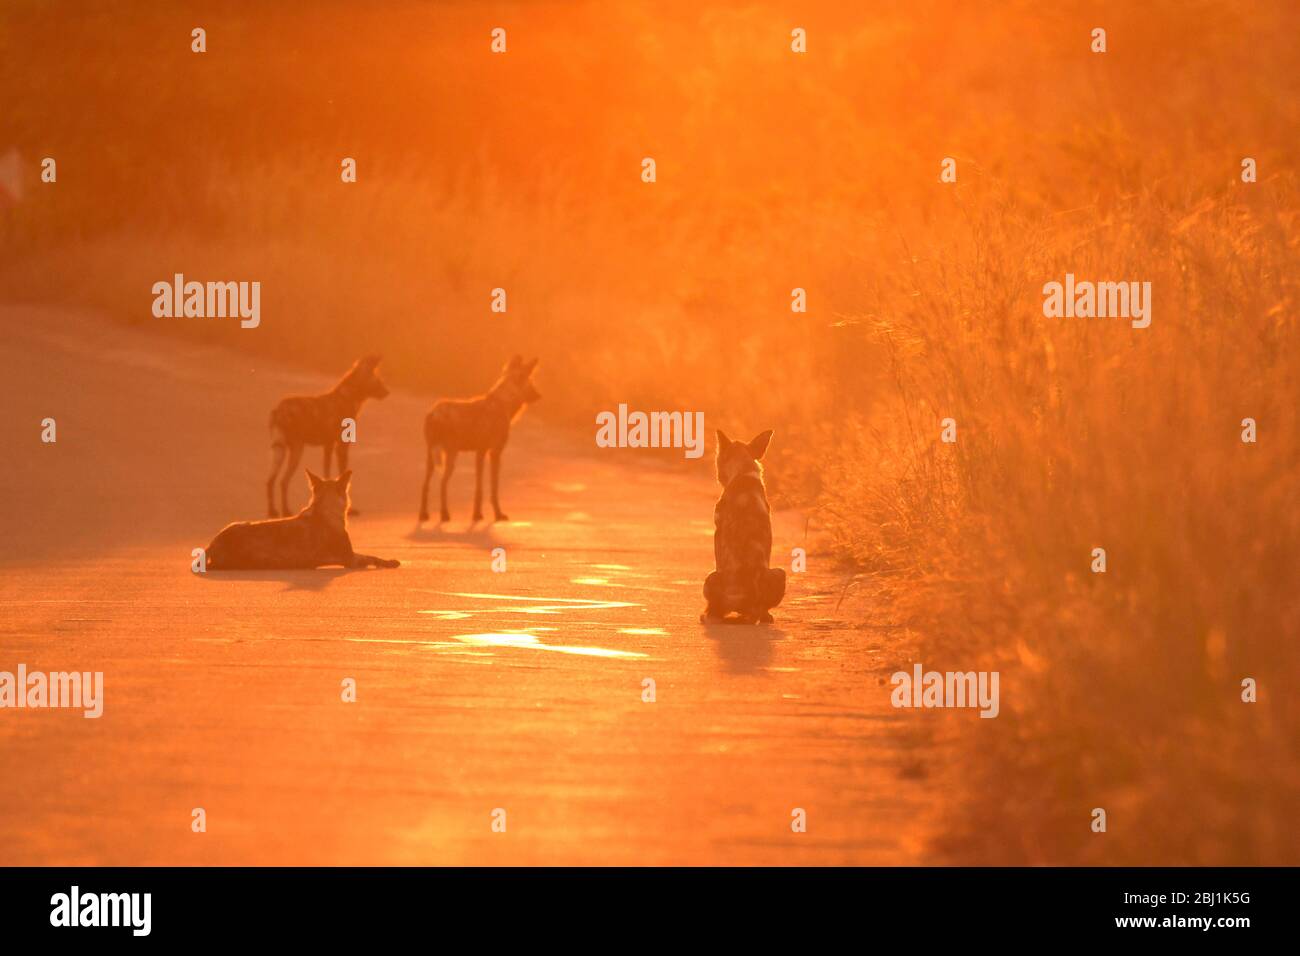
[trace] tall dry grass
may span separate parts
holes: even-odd
[[[801,4],[797,16],[782,4],[435,4],[211,5],[78,5],[75,18],[20,0],[0,12],[0,86],[15,93],[0,149],[61,157],[57,189],[30,183],[26,202],[4,212],[0,285],[6,298],[97,306],[123,321],[329,369],[377,348],[396,382],[448,394],[478,387],[512,350],[543,355],[543,413],[577,430],[614,404],[698,409],[731,432],[778,428],[770,470],[776,500],[808,506],[839,557],[870,575],[928,667],[1002,670],[1002,717],[953,721],[965,757],[934,773],[953,801],[935,850],[955,862],[1296,863],[1297,773],[1297,516],[1296,139],[1300,16],[1287,2]],[[150,318],[148,286],[180,269],[193,277],[262,279],[264,319],[258,332]],[[1153,324],[1043,318],[1041,286],[1069,272],[1083,279],[1151,281]],[[202,21],[211,35],[206,60],[188,53],[188,29]],[[510,55],[487,55],[487,29],[508,26]],[[338,159],[357,156],[361,182],[340,186]],[[791,25],[808,28],[808,56],[787,52]],[[509,315],[488,313],[488,289],[508,288]],[[942,156],[958,159],[958,184],[937,183]],[[1241,157],[1258,159],[1260,182],[1239,182]],[[1092,27],[1108,29],[1109,53],[1088,52]],[[794,286],[810,293],[806,317],[788,311]],[[1259,680],[1260,703],[1239,702],[1244,676]],[[660,181],[642,185],[639,162],[655,156]],[[1238,440],[1243,417],[1259,421],[1258,444]],[[1096,806],[1111,816],[1105,837],[1087,828]],[[958,421],[957,444],[938,443],[943,417]],[[1107,574],[1089,572],[1091,548],[1108,550]]]
[[[863,347],[885,343],[894,390],[874,412],[852,423],[833,452],[822,497],[823,520],[841,550],[892,581],[893,614],[916,634],[919,660],[938,670],[1000,669],[1003,713],[996,721],[960,721],[961,760],[942,775],[963,797],[940,846],[955,861],[1018,863],[1295,863],[1299,713],[1287,687],[1300,662],[1292,636],[1300,625],[1300,520],[1295,509],[1300,429],[1295,406],[1300,347],[1294,315],[1296,227],[1289,184],[1274,182],[1275,198],[1251,202],[1236,186],[1220,187],[1188,207],[1145,192],[1083,228],[1023,214],[1006,198],[990,198],[953,239],[901,271],[887,312],[862,326]],[[1153,282],[1154,321],[1145,331],[1111,319],[1042,319],[1040,284],[1069,271],[1081,276],[1134,276]],[[1110,832],[1102,838],[1088,830],[1093,807],[1108,809]],[[939,442],[939,420],[950,416],[959,423],[956,445]],[[1243,704],[1240,683],[1247,676],[1259,681],[1260,703]],[[1259,422],[1259,444],[1241,443],[1241,419]],[[1107,551],[1106,574],[1090,571],[1095,546]]]
[[[1297,573],[1300,564],[1298,374],[1296,179],[1288,164],[1253,186],[1238,181],[1236,162],[1295,131],[1294,82],[1274,67],[1294,54],[1294,28],[1269,38],[1237,22],[1208,61],[1163,63],[1165,81],[1196,108],[1168,116],[1153,104],[1105,107],[1084,94],[1073,105],[1089,121],[1059,140],[1030,135],[1032,146],[1079,175],[1072,202],[1060,202],[1041,176],[984,175],[954,191],[944,215],[880,244],[877,274],[864,284],[864,304],[843,320],[850,363],[877,362],[887,383],[870,411],[853,417],[830,450],[819,504],[835,547],[887,582],[891,614],[915,635],[918,659],[935,669],[999,668],[1003,679],[999,720],[954,720],[958,758],[935,779],[958,796],[935,846],[943,859],[966,863],[1295,864],[1298,842],[1293,813],[1300,800],[1300,711],[1288,684],[1299,671]],[[1153,285],[1154,321],[1145,331],[1116,320],[1043,318],[1041,285],[1071,272],[1081,279],[1141,279]],[[1170,18],[1155,49],[1190,48],[1212,21]],[[1259,444],[1241,443],[1242,418],[1259,422]],[[939,421],[958,421],[957,444],[939,442]],[[1095,806],[1109,812],[1107,835],[1089,830]],[[1260,702],[1243,704],[1241,681],[1259,681]],[[1090,572],[1092,548],[1108,551],[1107,573]]]

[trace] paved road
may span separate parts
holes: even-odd
[[[228,520],[260,516],[267,410],[282,393],[319,389],[322,383],[230,353],[140,336],[84,316],[0,308],[5,443],[12,456],[0,479],[0,669],[103,670],[106,688],[102,719],[59,710],[0,710],[0,864],[889,864],[924,862],[932,746],[888,706],[887,674],[910,660],[861,596],[838,606],[839,579],[814,552],[808,574],[794,576],[774,628],[700,626],[700,582],[711,566],[712,482],[705,462],[643,459],[635,450],[602,451],[532,414],[520,420],[502,474],[507,524],[468,525],[473,469],[460,465],[450,525],[416,527],[420,420],[429,398],[397,393],[361,414],[352,536],[357,549],[403,561],[401,569],[192,575],[189,555]],[[800,515],[778,515],[774,560],[805,541]],[[56,417],[58,443],[41,444],[39,421]],[[807,811],[807,833],[791,832],[793,808]],[[194,807],[206,810],[207,833],[191,832]],[[342,702],[344,678],[356,680],[357,702]],[[491,569],[495,547],[505,548],[506,572]],[[505,833],[492,831],[495,809],[505,810]],[[644,679],[654,680],[655,702],[643,702]]]

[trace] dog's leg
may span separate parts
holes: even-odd
[[[288,487],[296,471],[302,456],[304,446],[300,444],[293,444],[288,451],[288,463],[281,480],[280,488],[281,494],[282,514],[287,517],[291,514],[287,498]]]
[[[445,522],[451,518],[447,503],[447,489],[449,480],[453,473],[458,452],[452,449],[444,447],[443,452],[443,472],[441,480],[441,520]]]
[[[706,577],[704,584],[703,593],[706,599],[706,609],[699,619],[704,623],[721,621],[725,616],[726,612],[725,599],[725,590],[721,573],[715,570]]]
[[[489,451],[490,459],[491,500],[494,510],[494,517],[496,521],[509,521],[508,516],[502,512],[499,502],[499,474],[502,449],[496,448]]]
[[[339,474],[341,475],[348,470],[350,452],[348,443],[339,442],[337,449],[337,455],[339,467]],[[359,510],[350,506],[347,513],[350,516],[356,516],[360,514]]]
[[[429,484],[435,469],[435,447],[431,444],[426,445],[426,469],[422,491],[419,515],[419,522],[425,522],[429,520],[428,507],[428,498]]]
[[[268,515],[273,518],[278,517],[279,513],[276,508],[274,491],[276,478],[285,459],[287,448],[283,441],[277,438],[271,446],[271,471],[266,483]]]
[[[475,492],[473,514],[472,518],[475,523],[483,520],[482,505],[484,466],[486,454],[486,450],[478,450],[475,454],[476,476]]]
[[[394,559],[385,559],[370,555],[354,553],[352,567],[357,568],[377,567],[378,568],[395,568],[400,566],[400,562]]]
[[[780,568],[771,568],[765,570],[758,578],[758,598],[757,611],[758,620],[764,623],[772,623],[773,619],[769,609],[778,605],[784,597],[786,582],[786,575],[784,570]]]

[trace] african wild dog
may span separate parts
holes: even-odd
[[[716,569],[706,577],[704,589],[707,605],[701,622],[720,621],[732,612],[738,612],[743,623],[772,623],[770,609],[780,603],[785,593],[785,571],[779,568],[769,568],[772,539],[770,508],[767,500],[760,461],[767,449],[773,434],[771,430],[761,433],[748,443],[733,442],[719,429],[717,435],[717,476],[724,489],[715,507],[715,531],[714,544]]]
[[[351,471],[345,469],[337,480],[323,479],[307,470],[311,496],[308,504],[297,516],[230,524],[217,534],[206,550],[206,570],[307,569],[331,565],[340,565],[346,568],[381,567],[398,567],[399,561],[354,553],[346,525]]]
[[[305,445],[323,446],[325,478],[331,474],[331,456],[336,447],[340,472],[348,468],[349,443],[342,441],[343,419],[356,419],[362,404],[367,398],[383,399],[390,393],[377,374],[379,356],[368,356],[358,360],[333,389],[326,393],[312,396],[292,396],[283,399],[270,414],[270,425],[272,432],[272,468],[267,483],[268,514],[272,517],[291,515],[287,497],[287,488],[298,466]],[[274,494],[275,481],[287,454],[288,460],[280,486],[282,510],[277,513]]]
[[[473,521],[481,520],[484,457],[491,456],[491,499],[496,521],[509,520],[499,507],[498,488],[501,453],[508,439],[511,424],[522,412],[524,406],[541,398],[531,381],[531,376],[538,363],[538,358],[528,363],[516,354],[505,367],[500,377],[486,395],[466,400],[439,400],[427,415],[424,428],[427,448],[426,469],[421,500],[419,521],[429,521],[428,506],[429,483],[435,468],[435,452],[441,450],[443,465],[441,484],[441,521],[451,520],[447,502],[447,488],[459,451],[476,452],[476,484]]]

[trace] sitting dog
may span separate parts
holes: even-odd
[[[351,471],[346,469],[336,480],[324,479],[307,470],[312,495],[308,504],[297,516],[229,524],[217,534],[206,550],[206,570],[312,569],[323,566],[340,565],[346,568],[382,567],[390,568],[399,566],[399,561],[355,553],[345,524],[350,502],[349,490]]]
[[[780,603],[785,593],[785,571],[769,567],[772,538],[770,510],[765,490],[761,461],[774,432],[767,430],[747,443],[735,442],[718,429],[716,456],[717,477],[724,490],[715,507],[715,569],[705,580],[704,595],[708,604],[700,622],[720,621],[735,611],[740,623],[773,622],[770,609]]]

